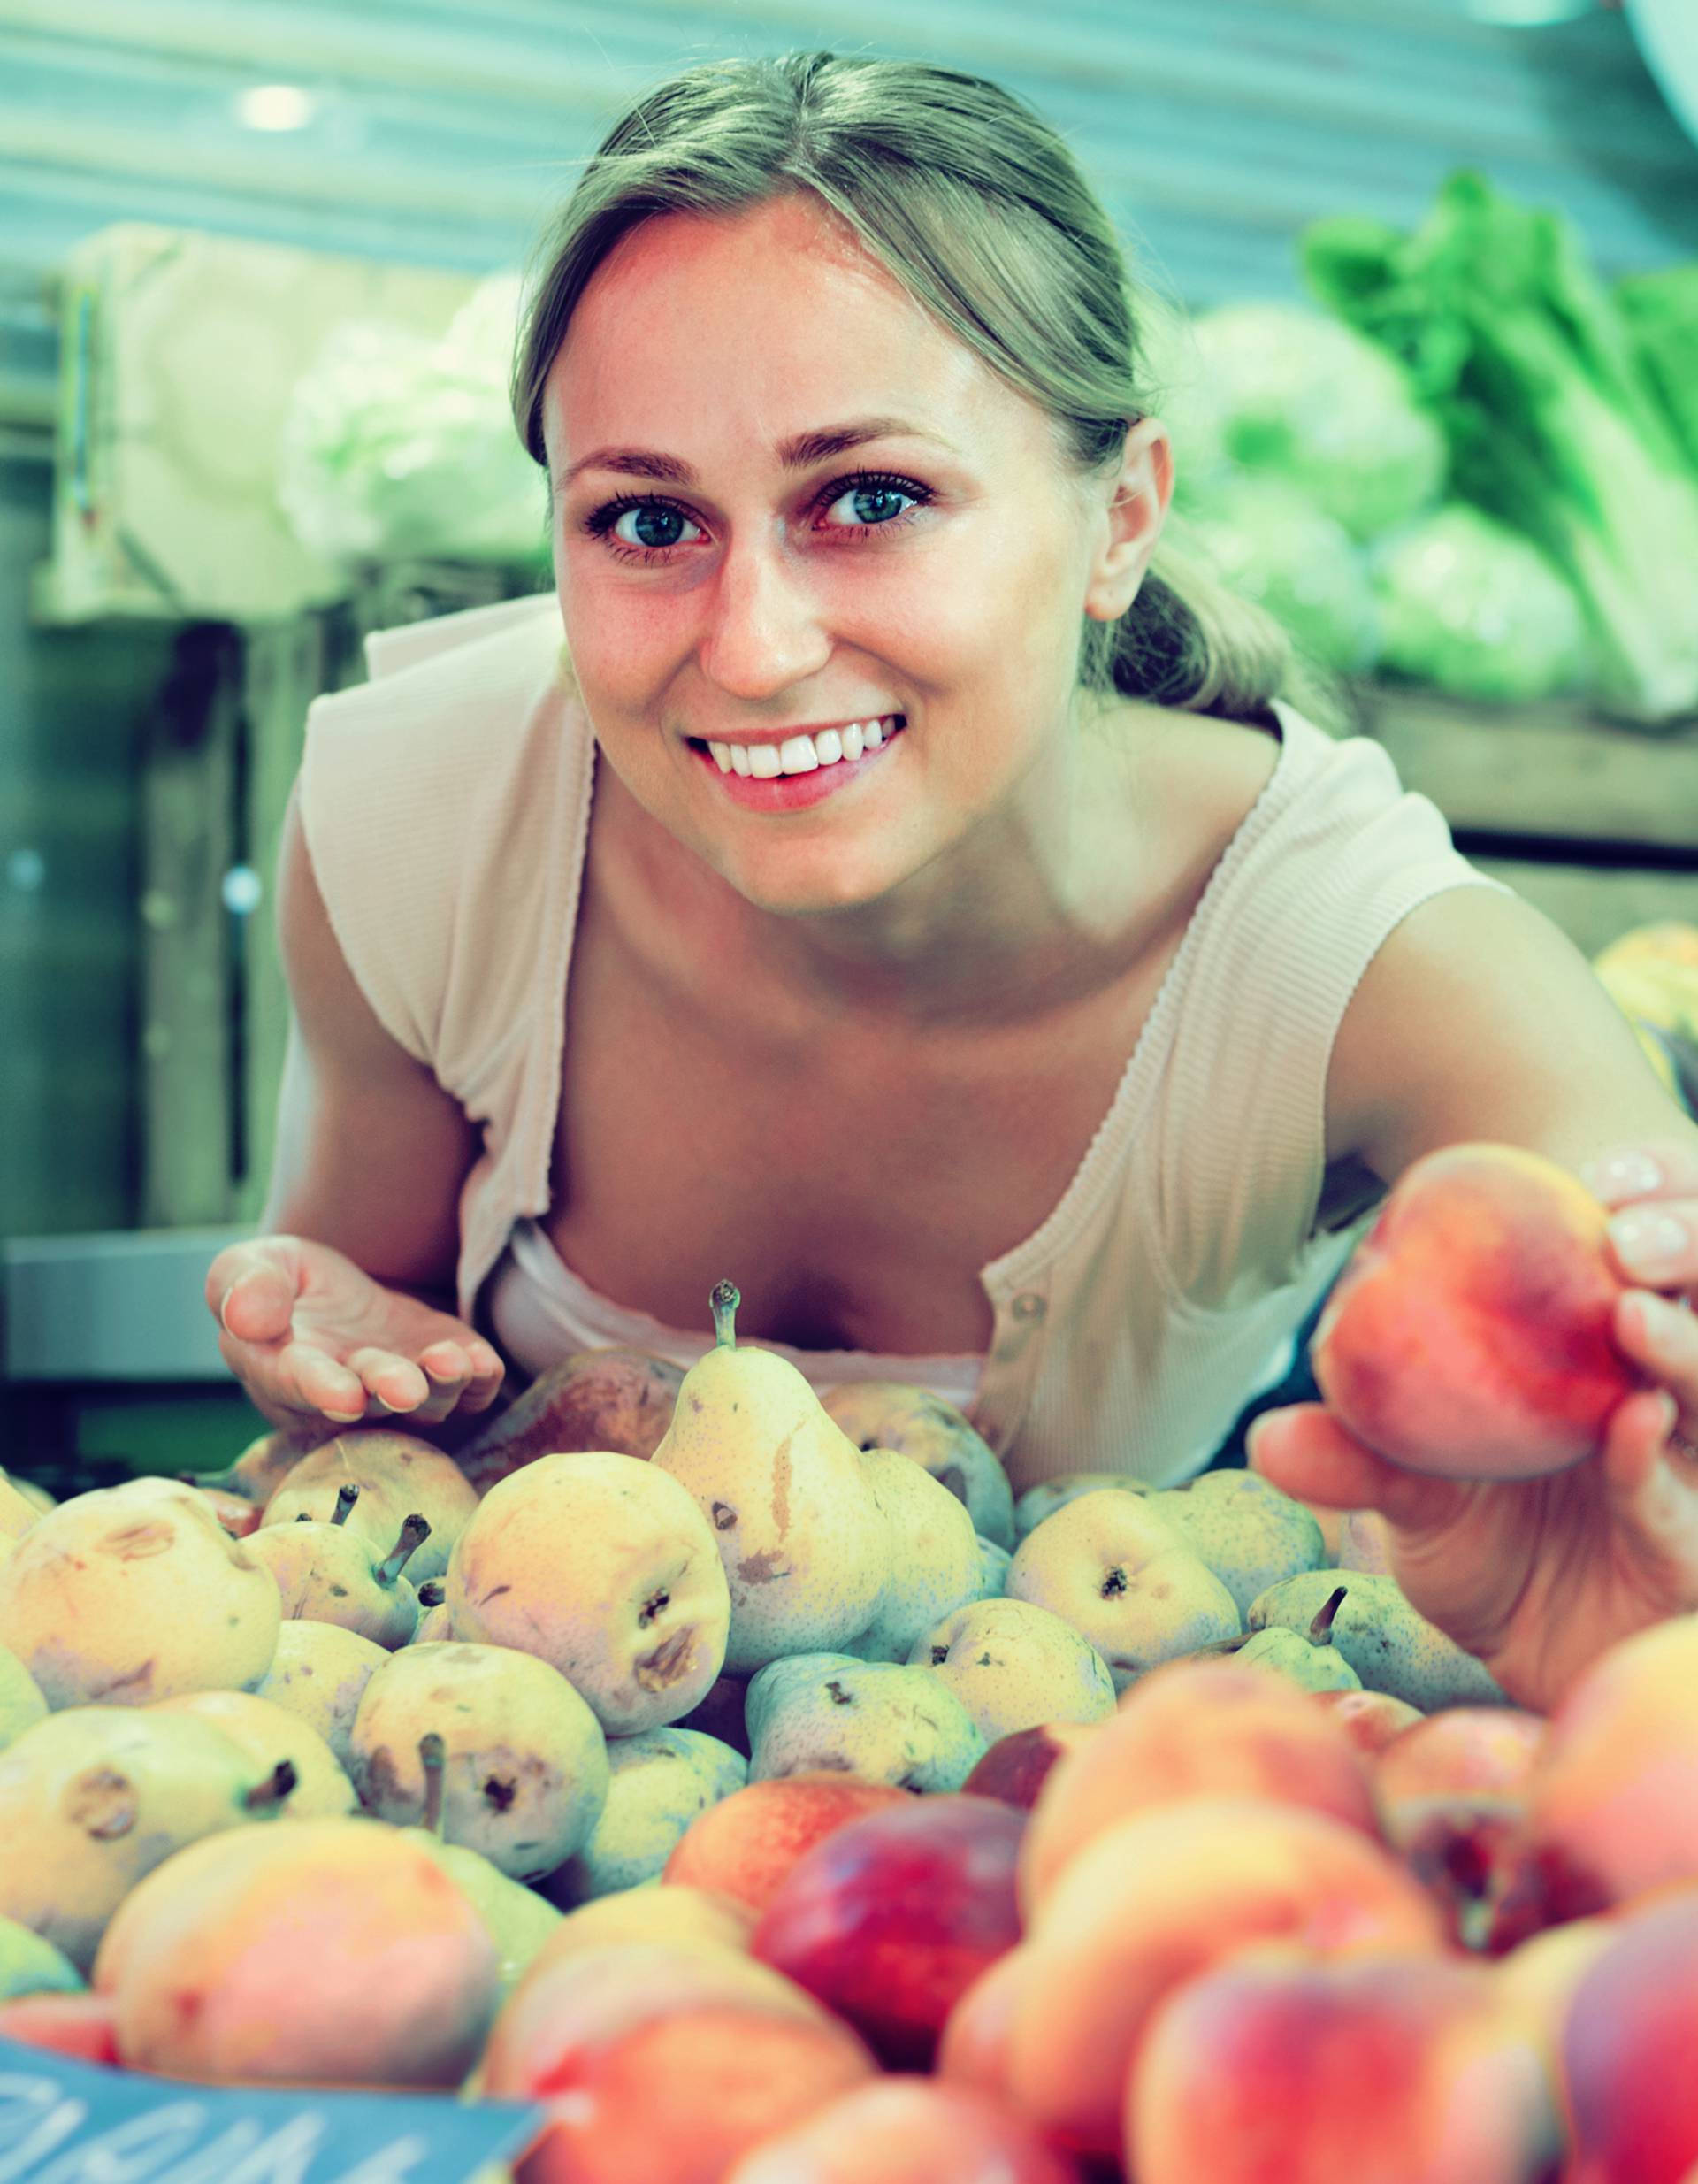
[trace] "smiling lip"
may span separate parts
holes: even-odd
[[[766,732],[758,732],[740,736],[724,736],[713,738],[692,737],[687,739],[702,749],[708,748],[710,741],[719,741],[751,748],[761,744],[780,744],[799,735],[815,736],[833,728],[840,732],[850,725],[872,720],[883,722],[894,721],[906,725],[906,715],[893,709],[876,715],[864,714],[834,721],[797,724]]]
[[[859,760],[842,759],[831,764],[799,772],[763,778],[731,772],[722,774],[707,744],[692,739],[692,748],[718,789],[744,808],[770,814],[804,810],[848,788],[886,757],[906,734],[906,726],[891,731],[880,748],[866,750]]]

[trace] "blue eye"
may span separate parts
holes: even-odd
[[[830,507],[841,499],[906,499],[916,505],[886,519],[824,526],[827,531],[844,538],[859,539],[907,527],[917,510],[933,498],[929,490],[914,480],[891,475],[859,472],[833,483],[819,496],[815,507]],[[641,563],[664,561],[681,540],[675,539],[648,546],[614,536],[613,527],[624,514],[636,511],[657,520],[687,525],[694,521],[680,505],[664,495],[620,495],[595,510],[583,521],[585,533],[602,540],[616,558]]]

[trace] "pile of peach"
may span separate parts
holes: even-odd
[[[547,2098],[553,2120],[518,2170],[528,2184],[1063,2184],[1084,2179],[1168,2184],[1688,2184],[1698,2153],[1698,1617],[1618,1644],[1548,1720],[1510,1708],[1451,1708],[1424,1718],[1382,1693],[1304,1693],[1269,1671],[1225,1659],[1176,1661],[1141,1679],[1103,1724],[1023,1732],[993,1746],[960,1793],[921,1797],[838,1775],[794,1776],[750,1784],[701,1814],[674,1850],[662,1883],[570,1913],[501,2011],[483,2058],[483,2090]]]

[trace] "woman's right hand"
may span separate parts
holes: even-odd
[[[215,1257],[206,1276],[205,1300],[219,1324],[220,1353],[258,1411],[276,1427],[302,1436],[371,1418],[406,1417],[423,1424],[485,1410],[498,1392],[506,1368],[491,1345],[455,1317],[379,1283],[334,1248],[306,1238],[276,1234],[231,1245]]]

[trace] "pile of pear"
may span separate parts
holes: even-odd
[[[1138,1680],[1172,1660],[1235,1651],[1310,1690],[1382,1693],[1405,1714],[1503,1702],[1486,1671],[1414,1613],[1383,1568],[1373,1533],[1328,1536],[1313,1513],[1246,1472],[1210,1472],[1174,1490],[1090,1472],[1049,1480],[1016,1498],[998,1459],[960,1412],[925,1391],[883,1381],[845,1384],[820,1398],[788,1360],[735,1337],[736,1290],[714,1291],[715,1345],[684,1376],[658,1360],[644,1400],[599,1416],[582,1387],[643,1381],[632,1353],[583,1353],[528,1405],[523,1458],[494,1430],[456,1461],[417,1437],[368,1427],[305,1449],[268,1434],[216,1479],[143,1477],[61,1501],[0,1472],[0,2035],[43,2001],[96,2006],[124,2064],[195,2080],[391,2087],[474,2085],[487,2039],[527,1967],[595,1903],[654,1889],[698,1816],[753,1782],[822,1774],[917,1793],[958,1793],[994,1745],[1043,1726],[1103,1723]],[[532,1452],[577,1376],[577,1436],[615,1444]]]

